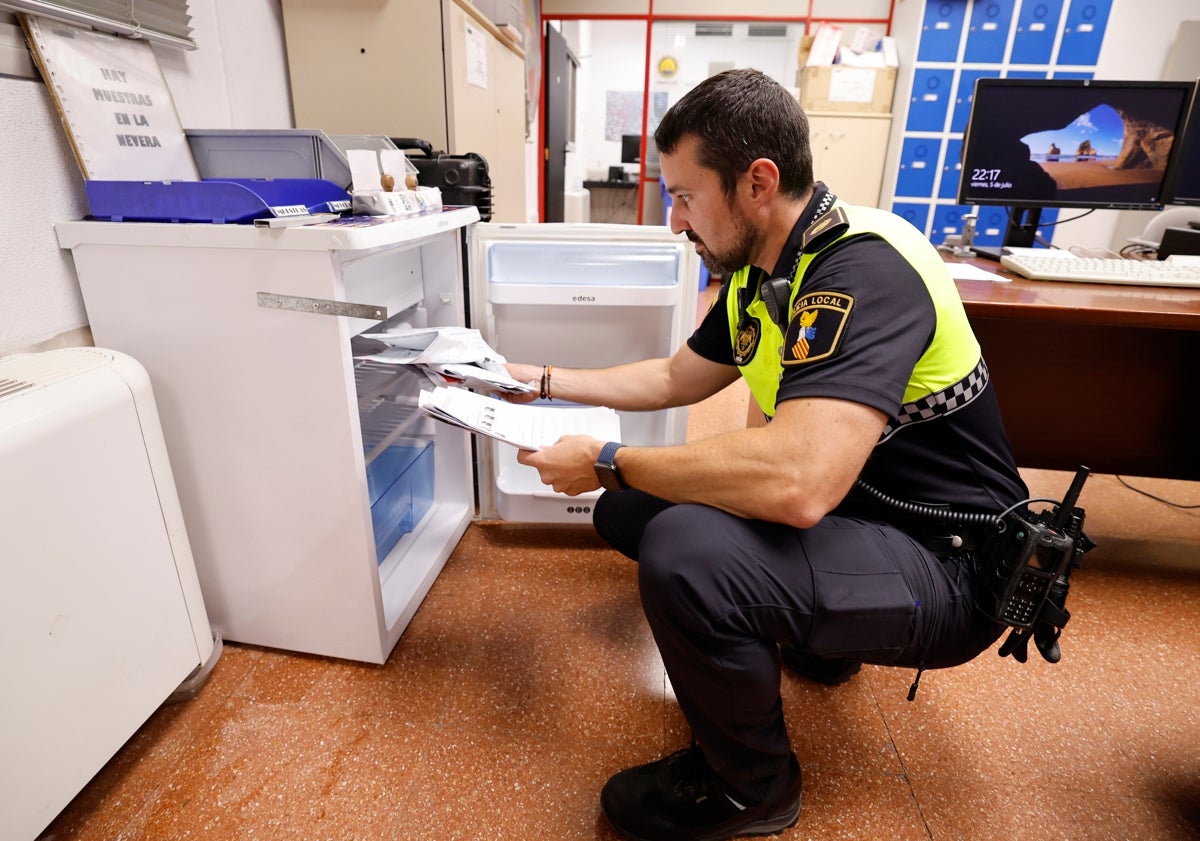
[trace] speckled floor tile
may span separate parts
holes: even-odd
[[[414,787],[407,808],[398,813],[397,838],[478,841],[485,839],[617,839],[600,813],[599,791],[608,778],[625,767],[646,761],[640,750],[620,743],[609,747],[566,741],[551,743],[537,739],[517,739],[502,733],[464,728],[440,730],[430,747],[430,761],[424,776]]]
[[[1190,822],[1180,803],[1135,798],[1078,790],[1067,791],[1054,784],[1054,778],[1041,777],[1001,786],[969,780],[931,779],[913,779],[912,786],[933,841],[950,841],[954,839],[1067,839],[1071,841],[1129,841],[1133,839],[1153,839],[1157,841],[1188,841],[1197,837],[1195,824]]]
[[[806,770],[865,772],[894,775],[902,772],[893,739],[881,714],[868,671],[860,674],[841,686],[827,687],[812,683],[790,673],[785,669],[781,682],[785,719],[795,752]]]
[[[810,769],[806,767],[803,771],[802,812],[796,826],[777,837],[786,841],[881,841],[928,841],[929,835],[919,806],[906,779],[902,776],[840,770]]]

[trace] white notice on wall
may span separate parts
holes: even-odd
[[[830,85],[828,99],[834,102],[846,102],[869,103],[873,100],[876,70],[872,68],[866,68],[842,66],[834,66],[831,70]]]
[[[165,78],[148,42],[109,35],[86,28],[23,15],[33,54],[67,127],[70,140],[84,176],[93,180],[198,180],[198,175]]]
[[[488,84],[487,33],[470,22],[465,22],[467,77],[467,83],[487,90]]]

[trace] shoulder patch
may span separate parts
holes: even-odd
[[[803,233],[801,243],[802,252],[815,251],[849,228],[849,221],[842,207],[836,207],[817,218]]]
[[[851,295],[837,292],[814,292],[797,298],[793,306],[784,342],[782,361],[784,366],[805,364],[833,356],[839,345],[855,299]]]
[[[736,365],[745,366],[753,359],[761,338],[761,326],[758,319],[751,317],[747,317],[744,323],[740,326],[734,342],[734,360]]]

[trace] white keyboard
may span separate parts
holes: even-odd
[[[1001,255],[1001,264],[1016,273],[1033,280],[1068,281],[1113,284],[1126,284],[1156,286],[1200,287],[1200,266],[1146,259],[1100,258],[1069,256],[1020,254],[1022,255]]]

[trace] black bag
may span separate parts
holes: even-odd
[[[444,206],[473,205],[477,207],[482,221],[489,222],[492,216],[492,192],[487,163],[483,156],[476,153],[453,155],[434,150],[428,141],[415,138],[390,138],[397,148],[404,151],[418,149],[423,155],[408,155],[409,160],[417,169],[417,180],[419,185],[440,188]]]

